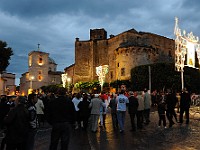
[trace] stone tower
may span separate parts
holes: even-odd
[[[57,65],[53,59],[49,57],[49,53],[44,52],[37,50],[39,51],[31,51],[28,56],[28,72],[24,73],[20,79],[20,90],[21,94],[27,95],[29,93],[27,89],[32,90],[36,90],[43,86],[53,85],[57,84],[61,84],[61,74],[64,72],[57,71]]]

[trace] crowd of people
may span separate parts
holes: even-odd
[[[165,93],[164,91],[158,92],[154,90],[151,94],[146,88],[142,91],[130,91],[128,92],[123,89],[117,94],[114,93],[108,94],[104,92],[97,94],[76,93],[71,96],[67,95],[65,88],[59,88],[56,93],[42,94],[38,94],[32,93],[27,96],[18,96],[13,104],[8,103],[6,97],[1,97],[0,110],[0,129],[5,131],[5,137],[2,141],[1,146],[1,150],[4,150],[5,146],[7,150],[33,150],[34,146],[35,136],[39,127],[43,126],[45,121],[49,123],[52,127],[50,144],[49,145],[49,150],[56,150],[60,140],[61,150],[67,150],[69,144],[70,136],[72,129],[77,130],[89,131],[95,133],[101,128],[106,129],[106,118],[108,111],[111,115],[112,119],[112,124],[114,131],[119,130],[120,133],[123,133],[125,129],[125,124],[126,114],[129,114],[131,127],[130,132],[134,132],[138,130],[141,130],[151,122],[150,115],[151,108],[157,109],[159,118],[158,121],[158,127],[162,127],[167,128],[167,122],[170,129],[176,122],[182,124],[184,119],[183,114],[185,113],[186,120],[185,124],[189,124],[189,110],[191,102],[191,94],[185,89],[181,92],[179,101],[176,93],[169,89]],[[180,108],[180,114],[178,119],[178,117],[174,107]]]

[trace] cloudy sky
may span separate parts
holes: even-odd
[[[108,36],[111,34],[116,35],[133,28],[138,31],[148,32],[168,37],[173,39],[175,38],[173,33],[175,21],[175,17],[179,17],[179,27],[187,32],[193,31],[194,35],[200,36],[200,0],[0,0],[0,40],[7,42],[8,46],[12,48],[14,53],[10,61],[10,64],[6,71],[8,72],[16,74],[16,83],[18,86],[21,74],[28,71],[28,53],[33,50],[37,50],[37,44],[40,43],[40,50],[49,53],[51,58],[55,60],[58,65],[57,70],[62,71],[68,66],[74,63],[74,47],[75,39],[77,36],[81,40],[89,40],[89,29],[104,28],[107,32]]]

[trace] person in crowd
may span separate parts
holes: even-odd
[[[8,113],[10,109],[10,105],[7,104],[7,100],[8,102],[6,95],[2,95],[4,96],[1,96],[0,109],[0,131],[1,129],[4,136],[1,142],[0,150],[4,150],[4,148],[6,144],[6,140],[5,136],[6,132],[6,128],[4,123],[4,119],[5,117]]]
[[[35,103],[36,110],[38,121],[39,128],[41,125],[42,122],[44,127],[44,106],[43,102],[39,97],[38,100],[36,104]]]
[[[180,110],[179,123],[183,123],[183,114],[185,113],[186,120],[186,124],[189,124],[189,110],[191,102],[191,98],[189,93],[186,88],[184,88],[181,94],[180,103]]]
[[[108,106],[109,108],[110,106],[111,110],[112,124],[114,129],[118,128],[117,112],[116,107],[117,109],[117,104],[116,99],[117,95],[115,94],[113,94],[112,93],[110,102]]]
[[[129,116],[130,114],[131,125],[132,129],[129,131],[136,131],[135,118],[137,114],[138,105],[139,105],[137,97],[137,93],[135,91],[135,93],[131,91],[130,90],[129,95],[130,95],[128,99],[129,99],[128,110]]]
[[[101,106],[106,107],[106,104],[102,102],[103,101],[99,98],[99,94],[94,94],[94,98],[91,99],[91,102],[89,106],[91,109],[91,131],[95,133],[97,132],[98,124],[98,122],[100,114],[100,108]]]
[[[157,110],[158,108],[158,114],[159,118],[158,127],[160,127],[163,122],[164,129],[165,127],[166,129],[166,102],[164,101],[166,101],[164,92],[159,93],[161,94],[160,101],[159,99]]]
[[[157,105],[157,100],[158,102],[157,97],[157,90],[154,90],[151,95],[151,105],[152,107],[156,107]]]
[[[169,122],[169,127],[171,127],[175,124],[173,120],[173,115],[175,118],[177,123],[177,116],[175,112],[175,108],[177,101],[176,95],[173,93],[172,93],[170,89],[167,89],[166,100],[167,109],[166,114],[167,118]]]
[[[122,89],[116,99],[117,105],[117,117],[119,125],[120,131],[120,133],[123,133],[124,131],[125,118],[126,114],[126,109],[127,105],[129,102],[128,98],[124,95],[125,91],[123,90]]]
[[[142,93],[143,92],[139,91],[137,96],[138,102],[137,117],[137,127],[138,129],[142,129],[143,127],[143,118],[144,104],[144,99],[142,95]]]
[[[28,102],[27,107],[29,114],[29,129],[28,133],[26,146],[26,150],[32,150],[34,149],[35,137],[37,132],[38,126],[38,122],[36,110],[35,104],[37,103],[38,99],[36,94],[34,93],[30,94],[28,96]]]
[[[106,118],[106,114],[107,110],[106,111],[107,107],[107,105],[105,101],[108,101],[106,100],[102,97],[101,98],[102,101],[106,106],[105,108],[103,105],[100,107],[100,123],[99,121],[100,127],[102,127],[106,128],[105,123]]]
[[[7,100],[6,96],[2,96],[1,98],[0,105],[0,128],[1,130],[4,129],[4,122],[3,121],[5,116],[6,116],[10,109],[10,105],[7,104]]]
[[[88,95],[86,94],[83,95],[83,100],[79,102],[78,106],[77,106],[79,109],[80,115],[81,125],[83,129],[84,130],[86,131],[88,126],[88,122],[90,115],[90,111],[91,111],[89,107],[90,101],[88,99]]]
[[[176,93],[177,103],[177,113],[180,113],[180,93],[178,92]]]
[[[80,119],[80,115],[79,108],[77,107],[80,101],[82,101],[82,98],[80,93],[77,93],[73,99],[72,100],[72,101],[74,104],[76,112],[75,115],[75,129],[78,129],[81,125]]]
[[[6,150],[26,150],[26,142],[29,130],[29,114],[27,109],[25,106],[26,99],[24,97],[20,96],[16,98],[16,106],[12,109],[9,111],[8,115],[4,118],[4,122],[7,127],[6,138]]]
[[[62,87],[57,90],[58,97],[49,102],[48,106],[47,119],[48,123],[51,125],[52,125],[51,137],[49,150],[57,150],[59,139],[61,142],[61,150],[68,150],[68,147],[70,139],[70,133],[72,125],[73,123],[74,125],[75,113],[75,108],[73,103],[66,95],[66,89]]]
[[[149,94],[147,89],[145,87],[144,92],[144,114],[145,124],[148,125],[150,121],[150,115],[151,101],[151,95]]]

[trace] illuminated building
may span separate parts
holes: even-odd
[[[40,87],[44,86],[60,84],[62,83],[61,78],[61,74],[63,74],[63,72],[57,71],[57,65],[53,59],[49,57],[49,53],[43,52],[38,49],[38,51],[31,51],[28,56],[28,72],[23,73],[21,78],[20,79],[20,92],[22,95],[26,95],[34,90],[38,90]]]
[[[75,62],[73,65],[69,66],[64,69],[67,74],[71,77],[73,85],[74,84],[80,81],[83,82],[88,82],[98,80],[98,76],[96,73],[96,67],[105,65],[109,65],[109,70],[105,77],[105,82],[109,83],[113,81],[120,80],[130,80],[130,72],[132,68],[142,65],[145,65],[162,62],[174,62],[174,57],[175,43],[173,39],[166,38],[166,37],[146,32],[139,32],[134,29],[129,30],[124,32],[117,35],[111,35],[107,39],[107,32],[103,29],[90,29],[90,39],[82,41],[76,38],[75,45]]]
[[[4,73],[0,74],[0,95],[15,95],[16,86],[15,85],[15,74],[3,72]]]

